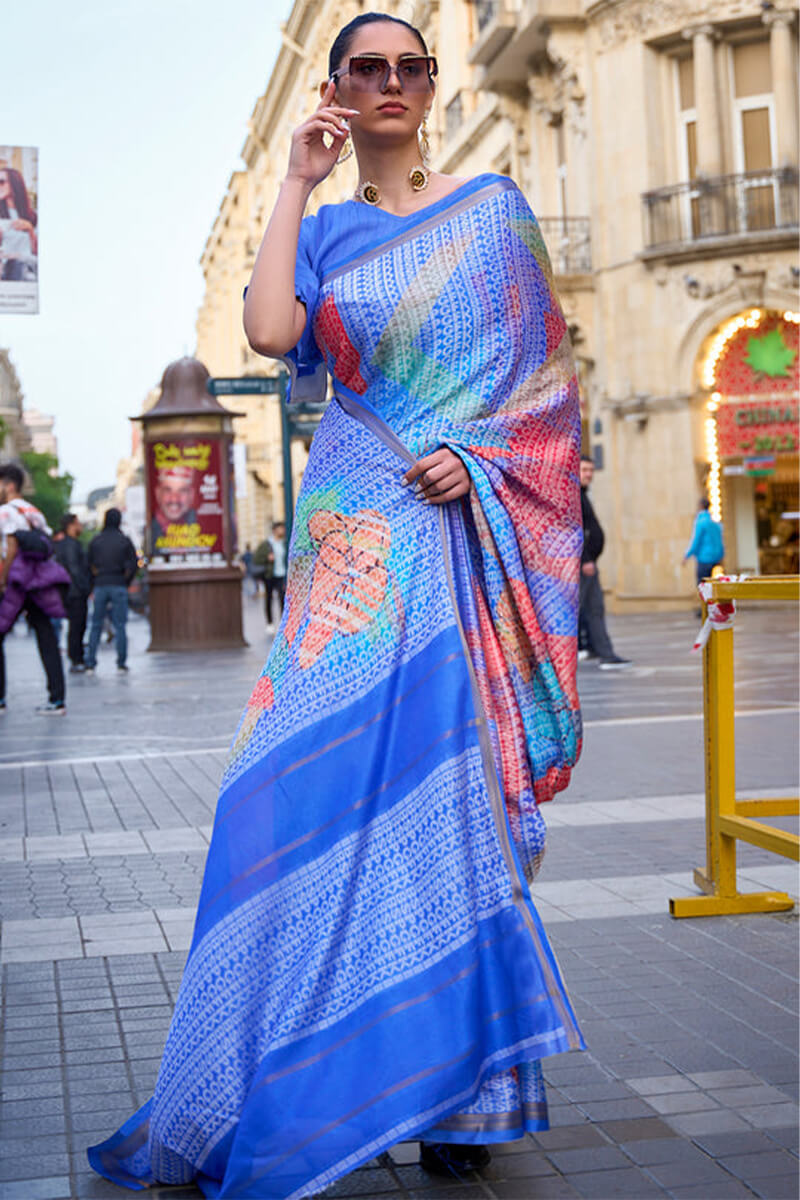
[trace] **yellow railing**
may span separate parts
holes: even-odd
[[[793,908],[793,900],[787,893],[775,891],[740,893],[736,885],[736,839],[742,840],[793,860],[800,860],[800,840],[798,836],[773,827],[753,818],[800,814],[799,797],[739,800],[735,797],[734,628],[713,629],[703,650],[706,826],[707,866],[694,871],[694,881],[705,895],[670,899],[670,913],[676,917],[779,911]],[[776,576],[738,580],[712,580],[710,602],[759,600],[800,601],[800,576]]]

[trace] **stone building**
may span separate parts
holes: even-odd
[[[18,375],[7,350],[0,348],[0,460],[18,458],[20,454],[32,449],[30,434],[24,423],[23,416],[23,394]]]
[[[746,571],[797,571],[798,456],[798,206],[797,19],[794,7],[743,0],[420,0],[391,8],[421,27],[441,66],[431,124],[435,169],[467,177],[487,170],[512,175],[540,218],[576,351],[582,385],[584,445],[596,457],[595,504],[608,534],[602,572],[612,607],[620,609],[685,606],[691,596],[693,573],[682,561],[699,495],[706,491],[726,527],[728,569]],[[272,366],[248,352],[241,328],[241,296],[287,160],[291,132],[316,103],[331,34],[363,7],[355,0],[296,0],[287,14],[281,49],[264,93],[255,104],[243,153],[244,168],[233,175],[202,258],[207,290],[198,321],[198,355],[214,374],[262,373]],[[242,424],[249,476],[240,524],[246,534],[280,511],[280,447],[274,398],[257,397]],[[351,197],[355,181],[353,161],[337,169],[316,191],[311,207]]]
[[[55,417],[42,413],[37,409],[26,408],[23,413],[23,420],[30,436],[33,452],[50,454],[58,460],[58,443],[55,431]]]

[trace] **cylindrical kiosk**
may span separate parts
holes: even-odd
[[[142,423],[147,505],[146,548],[149,561],[150,651],[183,651],[246,646],[242,630],[241,571],[234,563],[236,544],[233,498],[232,417],[240,415],[225,408],[207,391],[208,371],[200,361],[186,357],[170,364],[163,374],[160,399],[153,409],[132,419]]]

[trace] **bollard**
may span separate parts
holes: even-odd
[[[794,902],[787,893],[775,891],[740,893],[736,884],[736,840],[742,840],[796,861],[800,858],[799,836],[772,827],[754,818],[800,814],[800,798],[794,797],[771,799],[736,800],[735,788],[734,631],[731,614],[727,617],[716,627],[704,625],[703,663],[706,823],[706,868],[694,870],[694,881],[704,896],[670,898],[669,907],[673,917],[684,917],[782,911],[793,908]],[[713,604],[761,599],[800,601],[800,576],[776,576],[756,578],[732,579],[721,577],[700,584],[704,618]]]

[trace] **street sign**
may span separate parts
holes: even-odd
[[[209,393],[214,396],[225,395],[258,394],[280,394],[283,390],[285,376],[243,376],[231,378],[209,378],[206,385]]]

